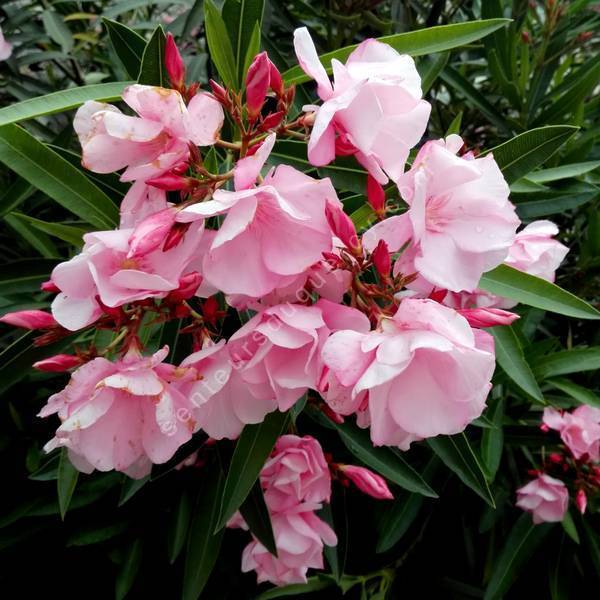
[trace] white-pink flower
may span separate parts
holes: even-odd
[[[13,46],[5,38],[2,30],[0,27],[0,61],[7,60],[11,55],[13,50]]]
[[[67,329],[75,330],[93,323],[103,313],[97,298],[106,306],[117,307],[129,302],[151,297],[161,298],[179,287],[180,278],[192,270],[188,268],[199,246],[203,223],[198,222],[193,224],[179,244],[165,252],[158,248],[142,256],[131,256],[130,239],[134,229],[95,232],[84,235],[85,244],[80,254],[71,259],[56,266],[52,273],[52,282],[61,290],[52,304],[52,313],[57,322]]]
[[[586,455],[593,461],[600,461],[600,409],[585,405],[575,408],[572,412],[560,411],[550,407],[544,408],[543,422],[546,426],[559,432],[562,440],[577,460]]]
[[[359,410],[364,413],[362,422],[370,422],[372,442],[376,445],[394,445],[406,450],[412,441],[444,434],[454,434],[460,432],[483,411],[495,365],[493,339],[486,332],[471,329],[466,319],[453,310],[433,301],[405,298],[393,318],[383,319],[378,330],[367,333],[349,330],[335,332],[324,345],[321,356],[341,388],[331,406],[337,413],[348,414]],[[365,396],[369,404],[363,405]]]
[[[191,416],[189,399],[179,392],[173,382],[186,377],[196,377],[193,370],[179,370],[163,362],[168,353],[167,346],[150,357],[142,357],[134,346],[123,358],[113,363],[100,356],[77,369],[65,389],[51,397],[38,416],[45,417],[57,413],[62,422],[55,435],[45,446],[46,452],[61,446],[67,447],[73,464],[80,470],[90,473],[94,468],[101,471],[118,470],[137,478],[148,474],[152,463],[163,463],[170,459],[179,447],[190,439],[195,426]]]
[[[204,146],[212,145],[217,139],[224,117],[220,103],[207,93],[200,92],[194,96],[186,107],[179,92],[164,88],[135,84],[125,89],[122,96],[125,102],[139,116],[127,116],[114,106],[89,100],[78,109],[73,124],[80,141],[83,153],[82,163],[86,168],[99,173],[109,173],[127,167],[121,176],[122,181],[146,180],[159,175],[187,158],[189,153],[188,143]]]
[[[289,284],[322,258],[322,253],[332,249],[332,238],[325,216],[325,204],[328,199],[340,203],[329,179],[316,180],[286,165],[281,165],[266,177],[263,183],[255,188],[233,192],[218,189],[211,200],[193,205],[181,211],[179,220],[189,220],[223,214],[227,215],[203,260],[202,275],[215,287],[228,294],[240,294],[257,298]]]
[[[447,139],[428,142],[421,148],[410,170],[396,181],[402,197],[410,207],[405,214],[389,218],[377,224],[363,235],[365,249],[372,251],[381,238],[386,242],[390,251],[395,252],[410,242],[394,266],[394,272],[408,274],[417,272],[422,280],[411,287],[424,291],[435,286],[456,292],[475,290],[483,273],[496,267],[504,261],[515,238],[515,231],[520,222],[509,199],[509,188],[498,166],[491,155],[474,159],[470,154],[459,158],[456,154],[464,143],[458,135],[450,135]]]
[[[356,154],[356,158],[381,183],[387,182],[386,172],[394,180],[401,175],[410,149],[418,143],[425,131],[431,108],[428,102],[422,100],[421,80],[412,57],[400,54],[390,46],[373,39],[364,40],[349,56],[345,65],[333,58],[332,63],[334,81],[333,86],[319,58],[307,28],[298,28],[294,34],[295,51],[302,69],[317,82],[318,93],[323,103],[320,107],[305,107],[317,111],[308,147],[308,158],[313,165],[321,166],[333,161],[336,153],[336,140]]]
[[[563,482],[546,474],[542,474],[524,486],[517,490],[517,500],[516,505],[523,510],[531,513],[533,517],[533,523],[538,524],[544,522],[557,522],[562,521],[567,510],[569,497],[567,488]]]

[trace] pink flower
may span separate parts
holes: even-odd
[[[368,329],[368,318],[355,309],[321,299],[313,306],[289,304],[270,307],[257,314],[233,335],[228,342],[229,352],[235,368],[239,370],[250,394],[259,399],[270,398],[273,403],[273,410],[277,407],[282,411],[286,411],[310,388],[315,389],[322,367],[319,350],[331,331],[351,327],[358,323]]]
[[[567,489],[563,482],[545,474],[541,474],[535,479],[524,486],[517,490],[517,506],[533,515],[533,523],[538,524],[544,522],[557,522],[562,521],[567,510],[569,497]]]
[[[120,229],[129,229],[134,227],[145,218],[149,216],[165,209],[169,206],[166,199],[166,195],[165,191],[148,186],[142,181],[136,181],[131,186],[122,200],[120,207]]]
[[[129,246],[128,258],[144,256],[162,246],[175,222],[176,212],[175,208],[167,208],[145,218],[137,224],[130,237],[128,242]]]
[[[146,180],[165,172],[188,157],[190,142],[202,147],[214,144],[224,119],[222,107],[211,95],[201,92],[195,95],[186,107],[179,92],[164,88],[135,84],[125,89],[122,99],[140,116],[134,117],[123,114],[116,107],[94,101],[88,101],[78,109],[73,124],[82,146],[83,154],[82,164],[87,168],[97,173],[109,173],[127,167],[121,177],[122,181]]]
[[[0,317],[0,322],[17,327],[33,330],[38,329],[47,329],[56,326],[57,322],[52,315],[44,311],[35,309],[33,310],[25,310],[7,313]]]
[[[331,406],[337,412],[347,415],[360,409],[364,414],[362,421],[371,423],[371,439],[375,445],[394,445],[406,450],[412,441],[444,434],[450,435],[460,432],[483,412],[495,363],[492,337],[484,331],[471,329],[467,321],[456,312],[433,301],[405,298],[393,318],[383,319],[379,330],[366,333],[350,330],[334,332],[323,346],[322,357],[325,364],[334,374],[340,386],[337,402]],[[368,403],[362,407],[364,397],[368,391]]]
[[[393,495],[390,490],[384,478],[366,468],[353,465],[340,465],[340,471],[362,491],[367,494],[377,499],[393,499]]]
[[[115,307],[134,301],[151,297],[164,298],[170,291],[178,289],[181,276],[195,270],[188,268],[200,242],[203,223],[194,223],[180,244],[165,252],[158,248],[142,257],[130,257],[131,247],[129,241],[133,233],[131,229],[95,232],[84,235],[85,243],[81,253],[70,260],[60,264],[52,271],[52,281],[61,291],[52,303],[52,312],[55,319],[65,328],[75,330],[93,323],[103,313],[97,298],[106,306]]]
[[[202,274],[213,286],[226,293],[259,297],[288,284],[322,258],[322,252],[331,250],[332,240],[325,216],[325,204],[327,199],[339,202],[329,179],[316,180],[282,164],[256,188],[234,192],[217,190],[211,200],[193,205],[181,211],[179,218],[189,220],[221,214],[227,214],[203,261]]]
[[[420,150],[410,170],[396,181],[401,194],[410,207],[407,213],[383,220],[363,235],[363,244],[371,252],[380,239],[386,241],[391,252],[396,252],[410,240],[410,245],[401,255],[394,268],[394,273],[410,274],[418,271],[423,281],[409,287],[428,293],[435,286],[453,291],[471,291],[476,288],[483,273],[492,269],[504,261],[515,238],[515,231],[519,222],[514,207],[508,199],[509,189],[492,155],[479,158],[455,156],[463,143],[459,136],[451,135],[445,140],[427,142]]]
[[[268,581],[276,585],[306,582],[306,574],[309,568],[323,569],[323,545],[333,546],[337,544],[337,538],[330,526],[316,516],[314,510],[320,506],[304,502],[285,512],[272,514],[271,518],[278,557],[273,556],[260,542],[254,540],[244,548],[242,559],[242,572],[256,570],[258,583]]]
[[[386,172],[393,180],[401,175],[410,149],[417,144],[425,131],[431,108],[428,102],[422,100],[421,80],[411,57],[400,54],[390,46],[372,39],[365,40],[349,56],[344,66],[338,60],[332,60],[334,81],[332,85],[320,60],[307,29],[302,27],[294,32],[295,51],[302,69],[317,82],[318,94],[324,103],[319,107],[309,107],[317,112],[308,148],[308,156],[311,163],[317,166],[326,165],[336,157],[336,140],[349,153],[355,152],[357,160],[381,183],[387,183]]]
[[[559,431],[561,438],[576,459],[580,459],[586,455],[593,461],[600,461],[600,409],[582,404],[571,412],[562,412],[549,407],[544,409],[543,422],[547,427]]]
[[[531,223],[517,233],[516,238],[504,263],[526,273],[554,282],[555,272],[570,249],[552,238],[559,233],[558,227],[550,221],[540,220]]]
[[[137,478],[148,473],[152,463],[163,463],[170,459],[179,447],[190,439],[194,428],[189,400],[172,385],[173,381],[197,375],[193,369],[178,369],[162,362],[168,353],[167,346],[150,357],[142,357],[134,346],[123,358],[113,363],[103,358],[97,358],[77,369],[72,375],[71,381],[64,390],[51,396],[46,406],[40,411],[39,416],[44,417],[57,413],[62,422],[55,435],[45,446],[47,453],[60,445],[67,447],[73,462],[78,469],[89,472],[95,468],[101,471],[118,470]]]
[[[12,44],[7,41],[4,36],[1,27],[0,30],[0,61],[6,60],[11,56],[13,48]]]
[[[229,349],[223,340],[216,344],[207,346],[201,350],[187,357],[181,364],[182,368],[193,367],[200,376],[195,380],[186,379],[180,384],[179,389],[189,400],[193,407],[193,416],[199,426],[213,439],[236,439],[246,424],[262,422],[266,414],[275,410],[276,405],[269,394],[262,398],[248,394],[247,387],[238,370],[234,368],[234,364],[229,354]]]
[[[247,189],[254,185],[260,172],[272,150],[276,140],[276,134],[272,133],[263,141],[259,149],[253,154],[237,161],[234,168],[234,184],[236,191]]]
[[[295,435],[283,435],[278,439],[271,457],[262,468],[260,476],[262,486],[265,491],[265,498],[271,512],[279,512],[284,511],[304,501],[314,503],[329,502],[331,491],[331,475],[321,447],[318,441],[310,436],[299,437]]]

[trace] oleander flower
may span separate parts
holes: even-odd
[[[483,273],[496,267],[504,261],[513,242],[519,221],[509,197],[509,188],[491,154],[477,159],[470,155],[455,156],[464,143],[458,135],[450,135],[447,139],[428,142],[421,148],[410,170],[397,180],[400,192],[410,209],[402,215],[391,217],[375,225],[363,235],[363,245],[371,253],[379,241],[383,238],[391,252],[396,252],[410,242],[394,265],[394,274],[401,272],[407,274],[418,273],[420,277],[410,287],[428,294],[435,287],[457,292],[475,290]]]
[[[563,482],[546,474],[542,474],[524,486],[517,490],[517,500],[516,505],[523,510],[532,514],[534,523],[537,524],[544,522],[557,522],[562,521],[567,510],[569,497],[567,488]]]
[[[47,452],[62,446],[67,447],[72,462],[80,471],[91,472],[94,468],[101,471],[118,470],[138,479],[149,473],[152,463],[163,463],[169,460],[180,446],[189,440],[196,426],[190,414],[191,405],[188,398],[181,394],[173,383],[187,377],[196,377],[196,372],[190,369],[181,370],[163,362],[168,353],[168,346],[149,357],[142,357],[136,346],[132,346],[123,358],[114,363],[99,356],[75,370],[66,388],[51,397],[38,416],[45,417],[57,413],[62,422],[53,438],[44,447]]]
[[[294,44],[299,63],[303,70],[317,82],[318,93],[323,103],[320,107],[304,107],[309,110],[315,110],[316,114],[308,146],[308,159],[316,166],[326,165],[336,157],[336,147],[345,154],[355,154],[357,160],[381,183],[386,183],[389,175],[394,180],[402,174],[410,149],[418,143],[426,129],[431,108],[430,104],[422,99],[421,80],[412,57],[400,54],[390,46],[373,39],[364,40],[350,55],[345,64],[332,60],[334,83],[331,83],[319,59],[308,30],[303,27],[294,32]]]
[[[559,432],[562,440],[576,459],[580,459],[586,455],[593,461],[600,461],[600,409],[585,405],[575,408],[572,412],[560,411],[550,407],[544,408],[543,422],[546,426]]]
[[[212,145],[217,139],[224,117],[221,104],[209,94],[202,92],[197,93],[186,106],[178,91],[164,88],[135,84],[126,88],[122,95],[123,100],[139,116],[127,116],[114,106],[94,101],[87,101],[78,109],[73,124],[80,141],[83,153],[82,164],[93,172],[108,173],[126,168],[121,177],[122,181],[147,180],[161,174],[188,158],[190,142],[202,147]]]
[[[412,441],[444,434],[450,435],[463,431],[469,422],[481,415],[491,384],[491,378],[495,365],[493,339],[485,332],[470,327],[466,319],[453,310],[430,300],[405,298],[392,318],[383,319],[378,330],[365,333],[349,330],[334,332],[323,346],[322,357],[325,364],[335,375],[346,396],[339,393],[331,407],[338,413],[347,414],[357,411],[366,412],[366,421],[370,422],[371,438],[375,445],[393,445],[407,450]]]

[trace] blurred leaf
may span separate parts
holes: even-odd
[[[128,27],[111,19],[103,18],[102,20],[107,30],[110,40],[117,55],[128,75],[134,79],[138,78],[142,62],[142,58],[146,47],[146,42],[144,38]]]
[[[485,467],[490,482],[494,481],[497,472],[501,461],[503,451],[504,435],[502,424],[504,413],[504,400],[501,398],[488,400],[488,406],[487,413],[492,420],[494,427],[484,429],[482,436],[481,449],[482,460]]]
[[[600,577],[600,535],[584,518],[582,521],[588,554],[595,568],[597,577]]]
[[[120,521],[109,525],[99,526],[95,525],[84,527],[75,531],[68,539],[66,543],[67,547],[82,546],[100,543],[113,538],[119,535],[128,529],[129,525],[128,521]]]
[[[318,591],[331,587],[335,582],[331,579],[317,576],[308,578],[306,584],[291,584],[286,586],[278,587],[267,590],[256,597],[256,600],[270,600],[283,597],[298,597],[299,595]]]
[[[267,415],[263,422],[255,425],[246,425],[237,441],[225,484],[220,513],[216,530],[223,528],[245,500],[258,477],[260,471],[272,450],[277,439],[284,429],[288,421],[288,414],[277,410]]]
[[[203,23],[204,17],[204,13],[203,0],[196,0],[188,12],[185,21],[182,31],[181,36],[180,35],[182,41],[187,41],[191,37],[192,31]]]
[[[150,476],[146,476],[140,479],[133,479],[127,476],[126,476],[123,482],[122,486],[119,500],[118,505],[119,507],[123,505],[127,502],[150,480]]]
[[[186,541],[190,527],[192,515],[193,503],[189,491],[183,490],[180,495],[178,504],[172,515],[171,521],[169,525],[167,541],[169,562],[172,564],[176,561]]]
[[[496,295],[511,299],[524,304],[545,310],[580,319],[600,319],[600,312],[583,300],[554,284],[540,278],[528,274],[503,264],[488,272],[483,274],[478,287]]]
[[[567,394],[582,404],[586,404],[600,409],[600,396],[599,396],[590,390],[567,379],[561,378],[558,379],[550,379],[546,381],[551,384],[551,385]]]
[[[260,482],[257,478],[249,494],[241,505],[239,510],[253,536],[272,554],[277,558],[277,551],[269,512],[264,499]]]
[[[232,48],[237,77],[238,90],[242,86],[245,73],[244,69],[246,56],[252,54],[252,59],[256,52],[252,53],[256,48],[256,42],[260,48],[260,33],[264,4],[264,0],[226,0],[222,10],[222,17],[228,32]],[[258,23],[258,41],[254,34],[255,28]]]
[[[600,167],[600,161],[587,161],[587,162],[568,164],[557,167],[545,169],[533,172],[528,175],[529,180],[536,183],[545,183],[568,178],[577,177],[592,171]]]
[[[132,587],[140,568],[142,560],[143,546],[142,540],[138,538],[127,547],[127,553],[125,561],[118,573],[115,583],[115,596],[116,600],[123,600]]]
[[[39,292],[41,283],[49,279],[50,272],[59,261],[55,259],[47,259],[31,258],[14,261],[9,264],[3,265],[0,275],[0,295],[7,295],[19,293],[24,293]]]
[[[76,108],[88,100],[94,100],[104,102],[119,101],[124,88],[134,82],[115,82],[91,85],[64,90],[18,102],[0,109],[0,125],[5,125],[42,116],[70,110]]]
[[[494,338],[495,344],[496,360],[506,374],[520,389],[540,403],[544,403],[544,399],[529,365],[524,357],[523,350],[514,329],[510,326],[492,327],[488,330]]]
[[[436,54],[419,63],[419,73],[421,76],[421,85],[423,97],[427,93],[448,62],[449,54],[450,53],[445,52]]]
[[[183,579],[183,600],[196,600],[202,592],[207,582],[218,557],[224,530],[215,531],[217,524],[224,483],[224,478],[220,468],[214,468],[211,473],[206,479],[204,485],[199,494],[188,536]]]
[[[508,183],[510,184],[527,175],[553,155],[560,147],[574,135],[578,128],[566,125],[555,125],[529,130],[494,148],[481,154],[483,155],[492,154]]]
[[[586,348],[577,348],[556,352],[542,357],[533,364],[532,367],[535,375],[540,378],[554,377],[562,375],[586,371],[594,371],[600,368],[600,346]]]
[[[51,10],[45,10],[42,14],[42,20],[45,29],[50,38],[61,46],[63,52],[67,53],[72,49],[74,44],[73,37],[70,30],[64,21],[61,15]]]
[[[17,125],[11,124],[0,128],[0,161],[63,206],[87,222],[102,229],[112,229],[118,220],[118,210],[115,204],[83,174],[73,167],[68,162]]]
[[[141,84],[168,88],[170,84],[169,76],[166,71],[165,60],[165,47],[166,37],[160,24],[154,31],[144,50],[141,63],[138,79],[138,83]]]
[[[49,236],[42,232],[32,227],[31,223],[24,219],[19,218],[15,212],[4,216],[4,221],[27,243],[40,253],[44,258],[54,258],[59,256],[58,250]]]
[[[24,222],[29,224],[40,231],[67,242],[79,248],[83,243],[82,236],[90,230],[60,223],[47,222],[19,213],[11,213],[11,216]]]
[[[56,451],[43,465],[29,476],[29,479],[37,481],[43,481],[56,480],[58,477],[58,469],[61,453]]]
[[[545,539],[552,528],[552,524],[545,523],[537,525],[533,524],[530,513],[523,513],[519,518],[511,531],[499,556],[494,562],[494,568],[484,596],[484,600],[493,600],[501,597],[509,590],[512,583],[519,573]]]
[[[64,520],[67,511],[77,483],[79,472],[72,464],[69,459],[67,448],[62,448],[59,461],[57,482],[58,500],[61,518]]]
[[[562,527],[567,534],[576,544],[580,544],[580,540],[575,523],[568,509],[561,522]]]
[[[454,472],[462,481],[491,506],[495,507],[494,498],[489,487],[484,470],[477,455],[465,434],[461,433],[453,436],[440,435],[426,440],[429,445],[446,466]]]
[[[238,89],[237,82],[237,71],[234,53],[225,23],[221,15],[212,0],[205,0],[204,5],[206,38],[210,53],[211,58],[216,67],[219,74],[225,85],[234,89]]]
[[[395,48],[398,52],[412,56],[428,55],[436,52],[441,52],[465,45],[482,38],[508,23],[509,19],[489,19],[434,27],[377,38],[381,42],[386,43]],[[321,55],[320,59],[328,73],[332,73],[330,61],[334,58],[343,63],[358,45],[353,45]],[[293,83],[298,84],[311,80],[297,65],[283,73],[283,78],[288,85]]]

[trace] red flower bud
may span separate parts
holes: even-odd
[[[33,364],[33,367],[41,371],[48,372],[62,372],[82,364],[82,360],[77,356],[65,354],[59,354],[54,356],[38,361]]]
[[[188,230],[191,224],[192,223],[181,223],[177,222],[172,226],[165,239],[163,247],[163,253],[178,245],[182,240],[185,234]]]
[[[279,111],[271,114],[264,118],[259,128],[260,131],[267,131],[275,128],[279,126],[284,117],[286,113],[283,111]]]
[[[338,156],[351,156],[356,154],[357,150],[355,146],[351,143],[345,135],[341,135],[336,137],[335,142],[335,154]]]
[[[582,515],[586,512],[587,504],[587,497],[585,492],[583,489],[579,489],[576,494],[575,502],[577,507],[579,511]]]
[[[142,220],[135,228],[129,239],[129,243],[130,249],[128,254],[128,258],[135,256],[142,256],[157,249],[162,244],[169,233],[175,222],[176,212],[174,208],[170,207],[153,214]]]
[[[172,172],[170,173],[166,173],[157,177],[147,180],[146,184],[159,189],[167,191],[189,191],[197,185],[197,180],[189,177],[183,177]]]
[[[521,38],[523,43],[528,44],[532,43],[531,42],[531,36],[529,32],[525,30],[524,29],[521,33]]]
[[[445,298],[448,292],[447,290],[443,289],[434,289],[429,295],[428,297],[436,302],[441,303]]]
[[[44,282],[40,285],[40,289],[45,292],[50,293],[58,293],[61,291],[52,280],[47,280],[49,281]]]
[[[246,103],[249,119],[255,119],[261,111],[264,101],[270,85],[270,61],[265,51],[256,56],[248,69],[246,80]]]
[[[360,241],[356,232],[355,226],[350,218],[339,205],[328,199],[326,204],[325,211],[327,220],[333,234],[338,237],[347,248],[351,250],[354,255],[362,255],[362,249]]]
[[[281,74],[277,68],[270,59],[268,59],[269,67],[270,86],[277,96],[281,97],[284,93],[284,84],[282,79]]]
[[[215,325],[217,320],[221,313],[218,302],[215,296],[211,296],[204,301],[202,308],[202,314],[206,322],[210,323],[211,325]]]
[[[475,308],[471,309],[458,309],[459,314],[466,318],[469,323],[472,327],[480,328],[504,325],[509,325],[516,320],[520,318],[517,314],[505,310],[494,308]]]
[[[385,191],[379,182],[370,175],[367,176],[367,198],[370,205],[376,214],[380,216],[385,215],[385,203],[386,205]]]
[[[229,99],[227,90],[212,79],[208,81],[214,96],[221,103],[225,105],[229,105]]]
[[[385,241],[382,238],[378,243],[371,256],[374,266],[381,277],[385,279],[389,276],[391,269],[391,259],[388,247]]]
[[[180,302],[188,299],[194,295],[202,281],[202,277],[199,273],[194,271],[194,272],[184,275],[179,282],[179,287],[175,290],[169,293],[167,299],[173,302]]]
[[[179,89],[182,88],[185,82],[185,65],[171,33],[170,32],[167,36],[165,48],[165,65],[172,84],[175,89]]]
[[[0,322],[14,326],[32,330],[39,329],[48,329],[58,325],[52,315],[41,310],[25,310],[7,313],[0,318]]]
[[[377,499],[393,499],[393,495],[390,490],[384,478],[366,468],[353,465],[340,465],[339,470],[363,492]]]

